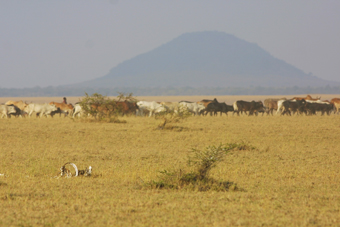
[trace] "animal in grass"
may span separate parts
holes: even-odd
[[[30,118],[33,112],[38,113],[41,119],[42,116],[46,116],[51,114],[52,112],[57,110],[57,107],[53,104],[51,105],[47,103],[43,104],[34,103],[30,103],[25,109],[25,110],[28,114]]]
[[[73,167],[75,171],[75,177],[80,176],[91,176],[92,172],[92,167],[90,166],[84,170],[78,170],[77,166],[73,163],[69,162],[67,162],[60,168],[61,174],[61,176],[70,177],[72,177],[72,173],[68,168],[67,170],[66,165],[69,165]]]
[[[234,102],[233,106],[234,108],[234,112],[236,112],[239,117],[239,112],[244,112],[249,115],[257,114],[257,112],[259,112],[263,111],[264,107],[262,101],[255,101],[247,102],[249,101],[237,100],[239,101]]]
[[[60,169],[61,173],[61,176],[70,177],[72,177],[72,173],[68,168],[67,170],[66,165],[69,165],[73,167],[75,171],[75,176],[78,176],[78,170],[77,166],[74,163],[69,162],[65,163]]]
[[[303,99],[301,100],[286,100],[282,102],[282,110],[281,115],[289,114],[291,116],[292,111],[293,113],[293,114],[297,112],[299,114],[301,114],[306,111],[305,108],[307,102],[305,102],[307,101]],[[281,110],[281,107],[280,108]]]
[[[83,110],[81,105],[77,103],[77,104],[74,105],[73,114],[72,116],[73,118],[77,116],[81,117],[84,113],[85,115],[85,111]]]
[[[334,107],[334,113],[335,113],[339,114],[340,110],[340,98],[334,98],[330,101],[333,105]]]
[[[1,118],[5,117],[8,118],[8,115],[14,113],[16,113],[16,111],[14,107],[15,106],[10,106],[2,104],[1,106],[0,104],[0,108]]]
[[[217,99],[215,98],[212,100],[204,99],[200,101],[197,102],[197,104],[203,104],[205,106],[205,110],[204,108],[201,112],[203,115],[207,115],[207,113],[208,113],[206,108],[207,108],[210,103],[218,103]]]
[[[71,177],[72,175],[71,171],[64,166],[66,165],[62,166],[60,169],[61,173],[61,176]]]
[[[308,102],[308,100],[306,100],[307,102],[305,106],[305,111],[304,111],[306,115],[315,115],[317,111],[318,112],[321,112],[321,115],[323,115],[326,113],[328,116],[334,110],[334,106],[332,103],[326,102]]]
[[[165,106],[161,104],[154,101],[148,102],[150,101],[138,101],[137,104],[138,108],[142,113],[144,108],[145,109],[149,111],[149,117],[150,117],[156,114],[161,112],[165,112],[167,110]]]
[[[116,102],[116,106],[115,107],[119,114],[120,113],[122,115],[128,115],[135,114],[138,109],[138,106],[136,102],[120,101],[118,102]]]
[[[21,109],[22,110],[26,109],[24,108],[28,106],[29,105],[21,100],[19,101],[14,101],[10,100],[6,102],[5,105],[14,105]]]
[[[200,114],[205,108],[205,106],[201,103],[200,103],[182,102],[184,101],[180,102],[179,103],[179,109],[184,109],[191,113],[193,113],[196,117],[196,115],[200,115]]]
[[[13,107],[15,111],[16,112],[12,112],[8,113],[9,117],[13,116],[17,117],[20,116],[22,118],[23,115],[26,114],[25,112],[18,107],[12,104],[9,104],[11,105],[7,105]]]
[[[232,105],[228,105],[224,102],[221,103],[217,102],[212,102],[208,104],[205,109],[205,116],[208,113],[210,113],[210,115],[214,114],[215,117],[219,111],[221,117],[223,112],[224,113],[227,115],[228,112],[233,112],[234,110],[233,106]]]
[[[72,104],[61,103],[53,102],[48,103],[51,105],[55,105],[58,109],[59,107],[59,111],[54,113],[53,115],[57,113],[59,113],[59,116],[61,116],[61,114],[65,114],[63,115],[66,116],[69,114],[71,115],[73,111],[74,108]]]
[[[89,168],[84,169],[86,170],[79,170],[78,172],[78,176],[91,176],[92,172],[92,168],[90,165]]]

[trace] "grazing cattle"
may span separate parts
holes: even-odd
[[[167,110],[169,112],[171,112],[178,113],[179,107],[179,103],[177,102],[161,102],[160,104],[164,106]]]
[[[301,114],[301,113],[305,112],[305,107],[307,102],[304,99],[300,100],[286,100],[282,102],[282,106],[283,112],[282,110],[281,115],[288,114],[291,116],[291,112],[293,112],[293,115],[296,111],[297,112]]]
[[[56,115],[58,112],[60,117],[63,112],[64,116],[66,116],[69,114],[72,114],[72,112],[74,108],[72,104],[59,103],[55,102],[51,102],[48,104],[52,105],[56,105],[55,106],[60,109],[52,115],[51,115],[52,117],[55,113]]]
[[[201,111],[205,109],[205,106],[203,104],[199,103],[193,103],[189,102],[191,103],[185,102],[179,102],[179,108],[182,109],[189,111],[189,112],[195,114],[193,115],[198,115],[202,112]]]
[[[199,104],[203,104],[205,107],[209,106],[207,105],[213,102],[217,102],[216,103],[218,102],[216,98],[213,100],[208,100],[204,99],[200,101],[196,102]]]
[[[253,101],[249,102],[241,100],[237,100],[239,101],[234,102],[233,106],[234,108],[234,112],[236,112],[239,117],[239,112],[244,112],[247,114],[248,111],[248,115],[251,115],[255,113],[263,111],[264,107],[262,101]]]
[[[85,115],[85,112],[82,108],[80,104],[76,103],[74,106],[73,113],[72,117],[74,118],[75,116],[79,115],[80,118],[84,113]]]
[[[122,101],[124,102],[116,102],[116,107],[115,107],[117,111],[123,115],[128,115],[135,114],[138,109],[138,107],[136,103],[134,102]]]
[[[51,114],[51,118],[52,117],[57,114],[59,114],[60,117],[62,113],[63,114],[65,115],[65,116],[69,113],[65,112],[58,107],[57,106],[57,110],[51,112],[50,116]]]
[[[205,107],[205,109],[200,112],[204,115],[205,115],[209,112],[206,111],[207,106],[211,103],[218,103],[217,99],[215,97],[213,100],[209,100],[205,99],[202,100],[197,102],[199,104],[203,104]],[[211,112],[210,113],[211,115]]]
[[[22,110],[23,110],[29,105],[21,100],[19,101],[10,101],[12,100],[8,101],[4,104],[7,105],[14,105],[21,109]]]
[[[25,109],[25,110],[28,114],[30,118],[33,112],[35,112],[37,114],[39,114],[40,118],[44,115],[47,117],[48,114],[49,116],[52,112],[57,110],[57,107],[53,104],[51,105],[47,103],[43,104],[34,103],[30,103]]]
[[[331,101],[332,105],[333,103],[334,109],[334,113],[335,113],[339,114],[340,110],[340,98],[333,98]]]
[[[5,117],[8,118],[8,115],[14,113],[16,113],[16,111],[14,107],[15,106],[9,105],[7,105],[1,104],[0,107],[1,118]]]
[[[269,114],[273,115],[273,111],[275,110],[276,112],[278,109],[278,101],[281,100],[286,100],[286,98],[281,98],[283,99],[265,99],[264,102],[265,111],[267,114],[268,116]]]
[[[283,100],[278,100],[277,103],[277,110],[276,114],[282,113],[283,109],[283,107],[282,103],[287,100],[285,99],[281,99]],[[293,100],[291,101],[295,101],[297,100]]]
[[[224,114],[228,115],[227,112],[233,112],[234,110],[233,106],[229,105],[228,105],[224,102],[222,103],[216,102],[212,102],[208,104],[205,109],[206,114],[209,113],[210,113],[211,116],[213,112],[214,115],[217,115],[217,112],[220,112],[220,116],[222,116],[222,113],[226,113]]]
[[[166,111],[166,108],[162,105],[154,101],[149,102],[147,101],[138,101],[137,104],[138,108],[142,111],[145,109],[149,111],[149,117],[150,117],[155,114],[158,113]]]
[[[12,115],[18,117],[18,116],[22,117],[22,114],[23,116],[25,112],[18,107],[12,104],[11,105],[7,105],[13,107],[15,111],[16,112],[13,112],[9,113],[10,118]]]
[[[315,115],[317,111],[318,112],[321,112],[321,115],[324,115],[324,113],[327,113],[327,115],[331,115],[330,114],[333,109],[333,104],[325,102],[310,102],[307,100],[306,100],[307,102],[305,106],[305,111],[306,115]]]

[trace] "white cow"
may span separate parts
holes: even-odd
[[[200,114],[201,111],[205,109],[205,107],[202,103],[198,103],[184,102],[183,101],[179,103],[179,107],[181,108],[185,108],[190,112],[195,114],[193,115],[197,115]]]
[[[16,111],[14,107],[15,106],[11,106],[3,105],[4,104],[0,105],[0,108],[1,118],[5,117],[8,118],[8,115],[14,113],[16,113]]]
[[[179,103],[177,102],[161,102],[160,104],[164,106],[167,110],[167,111],[171,112],[178,113],[179,109]]]
[[[33,112],[35,112],[37,114],[39,114],[40,118],[44,115],[47,117],[47,115],[51,115],[52,112],[57,110],[57,107],[53,104],[51,105],[47,103],[43,104],[31,103],[25,108],[25,110],[28,114],[30,118]]]
[[[283,107],[282,103],[287,100],[285,99],[281,99],[283,100],[278,100],[277,102],[277,106],[278,106],[276,114],[278,114],[282,112],[283,111]],[[292,99],[291,101],[293,101]],[[295,99],[294,101],[296,101]]]
[[[149,117],[157,113],[163,112],[167,110],[164,106],[154,101],[149,102],[147,101],[139,101],[138,100],[137,105],[140,111],[144,111],[142,110],[145,109],[149,111]]]
[[[80,104],[76,104],[74,105],[73,114],[73,118],[78,115],[81,117],[85,112],[82,108]]]

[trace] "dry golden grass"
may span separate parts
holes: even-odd
[[[340,178],[339,174],[340,152],[339,140],[340,116],[250,116],[227,116],[218,117],[190,117],[172,130],[156,130],[159,123],[154,118],[142,117],[122,117],[128,122],[123,124],[103,123],[85,123],[67,118],[54,118],[0,119],[0,173],[6,176],[0,176],[0,226],[213,226],[338,226],[340,222]],[[217,192],[213,191],[204,192],[180,190],[148,190],[140,186],[142,181],[146,182],[157,179],[159,171],[190,168],[186,166],[188,151],[192,148],[201,148],[222,143],[231,143],[244,141],[257,148],[251,151],[233,151],[210,173],[213,178],[235,183],[246,191]],[[53,178],[59,173],[59,169],[65,162],[74,162],[81,170],[90,165],[93,167],[93,177],[61,178]]]

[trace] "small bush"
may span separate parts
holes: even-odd
[[[164,129],[171,130],[180,131],[182,130],[177,130],[175,129],[182,128],[183,130],[183,127],[174,126],[174,124],[179,123],[183,121],[188,118],[191,114],[188,110],[181,108],[179,108],[176,112],[174,111],[168,111],[162,112],[157,114],[155,118],[157,120],[161,120],[161,122],[158,126],[158,129],[162,130]]]
[[[132,93],[126,95],[121,93],[117,96],[117,100],[109,98],[100,94],[95,93],[90,96],[85,92],[85,97],[81,100],[80,104],[84,112],[86,117],[82,121],[90,122],[94,122],[117,123],[126,123],[126,121],[122,121],[118,119],[118,115],[119,116],[123,114],[122,106],[117,102],[123,102],[125,101],[130,102],[134,102],[137,100],[132,97]],[[92,118],[88,118],[89,115]]]
[[[152,181],[144,184],[143,186],[147,188],[162,189],[184,189],[198,191],[207,191],[211,190],[218,191],[225,191],[234,190],[232,191],[242,190],[235,183],[227,181],[221,181],[213,179],[209,175],[210,170],[223,160],[226,154],[233,149],[240,147],[234,144],[223,145],[222,144],[218,146],[207,146],[204,150],[192,149],[188,158],[188,162],[189,166],[193,166],[196,170],[194,171],[186,172],[180,169],[179,171],[172,171],[164,170],[159,172],[160,174],[158,181]]]

